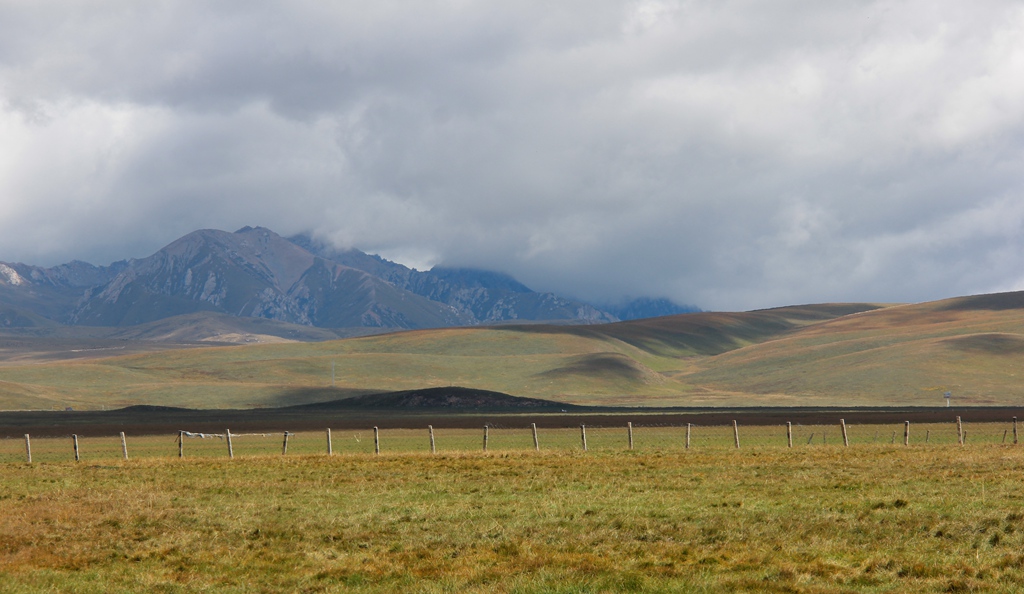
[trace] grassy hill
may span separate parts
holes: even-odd
[[[459,386],[584,405],[685,406],[732,405],[943,404],[942,392],[953,391],[955,404],[1021,404],[1024,390],[1016,385],[1024,358],[1024,293],[964,298],[916,305],[838,304],[798,306],[742,313],[698,313],[594,326],[555,326],[541,325],[425,330],[312,343],[269,344],[177,350],[98,359],[0,367],[0,408],[93,408],[146,404],[203,408],[284,406],[323,401],[334,376],[332,393],[353,395],[444,386]]]
[[[1024,292],[959,298],[922,304],[897,306],[826,321],[771,340],[703,360],[697,372],[686,374],[685,381],[724,391],[757,395],[761,399],[818,403],[943,405],[943,393],[952,391],[954,404],[986,405],[995,404],[1024,404]]]
[[[114,406],[140,403],[195,407],[248,407],[299,404],[323,398],[319,391],[332,383],[332,366],[337,387],[363,393],[455,385],[558,400],[568,396],[616,400],[643,395],[672,398],[687,388],[646,366],[641,360],[652,358],[644,351],[613,339],[580,337],[569,334],[523,332],[511,329],[447,329],[411,332],[327,342],[258,345],[170,351],[113,358],[0,368],[0,400],[7,409],[8,394],[29,392],[37,397],[40,408]],[[603,369],[599,374],[584,373],[596,367]]]

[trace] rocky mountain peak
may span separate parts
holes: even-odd
[[[204,228],[187,234],[149,256],[100,267],[77,261],[51,268],[0,263],[0,305],[18,308],[20,319],[49,320],[77,325],[124,326],[153,322],[174,316],[204,312],[265,319],[324,328],[418,328],[486,324],[510,321],[563,321],[571,323],[598,323],[618,320],[615,316],[600,308],[550,293],[536,292],[507,274],[485,270],[439,267],[423,272],[353,249],[337,249],[306,234],[285,239],[268,228],[247,226],[232,232]]]

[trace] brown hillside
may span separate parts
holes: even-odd
[[[966,297],[869,311],[811,325],[763,343],[749,346],[699,362],[699,371],[675,379],[710,389],[756,394],[784,394],[810,399],[840,399],[849,403],[942,405],[942,393],[953,392],[955,403],[983,405],[1024,402],[1024,387],[1019,378],[1024,376],[1024,292]]]
[[[851,314],[880,309],[883,305],[854,303],[793,306],[747,312],[706,312],[677,315],[592,326],[554,326],[546,325],[508,326],[501,329],[538,333],[567,334],[588,338],[619,340],[658,356],[671,357],[700,355],[709,356],[716,355],[767,339],[798,328]]]

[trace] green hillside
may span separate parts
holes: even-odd
[[[953,391],[955,404],[1024,404],[1024,391],[1017,382],[1024,358],[1024,292],[912,305],[835,304],[799,306],[743,313],[698,313],[595,326],[559,326],[541,325],[424,330],[314,343],[288,343],[172,350],[110,358],[0,367],[0,408],[94,408],[146,404],[207,408],[280,406],[320,401],[357,394],[454,385],[585,405],[641,405],[645,406],[899,404],[942,405],[942,393]]]
[[[81,361],[0,368],[0,398],[7,409],[10,395],[32,393],[40,399],[40,406],[108,407],[139,403],[197,407],[248,407],[296,404],[323,398],[322,388],[330,386],[333,365],[336,386],[350,393],[410,389],[434,386],[457,385],[521,395],[560,399],[564,396],[600,400],[606,398],[624,402],[635,396],[669,397],[685,392],[686,387],[645,366],[640,360],[651,358],[635,347],[611,340],[552,334],[539,334],[497,329],[456,329],[412,332],[330,342],[207,348]],[[608,368],[599,374],[576,373],[579,364]]]
[[[0,408],[94,408],[144,404],[198,407],[253,407],[297,404],[325,399],[323,388],[334,385],[340,395],[455,385],[582,404],[633,405],[641,404],[674,405],[707,403],[717,401],[688,383],[671,376],[692,371],[695,360],[846,313],[875,307],[873,306],[807,306],[743,313],[703,313],[596,326],[520,326],[424,330],[326,342],[276,344],[177,350],[110,358],[0,367]]]
[[[960,298],[922,304],[898,306],[823,322],[771,341],[753,345],[701,361],[699,371],[675,378],[714,390],[750,394],[760,400],[786,400],[813,404],[821,402],[864,405],[908,404],[942,406],[944,392],[952,392],[954,405],[1024,404],[1024,301],[1024,292]]]
[[[514,329],[524,332],[535,333],[569,334],[581,337],[620,341],[636,347],[652,355],[663,357],[681,357],[717,355],[812,324],[856,313],[878,309],[883,306],[874,304],[823,304],[786,307],[748,312],[710,312],[680,315],[590,326],[522,326]]]

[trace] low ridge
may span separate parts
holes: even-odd
[[[500,410],[561,411],[578,408],[564,403],[541,399],[520,397],[499,392],[451,386],[361,395],[327,402],[299,405],[286,408],[310,410],[365,409],[406,410],[411,409],[432,410],[436,409],[455,410]]]

